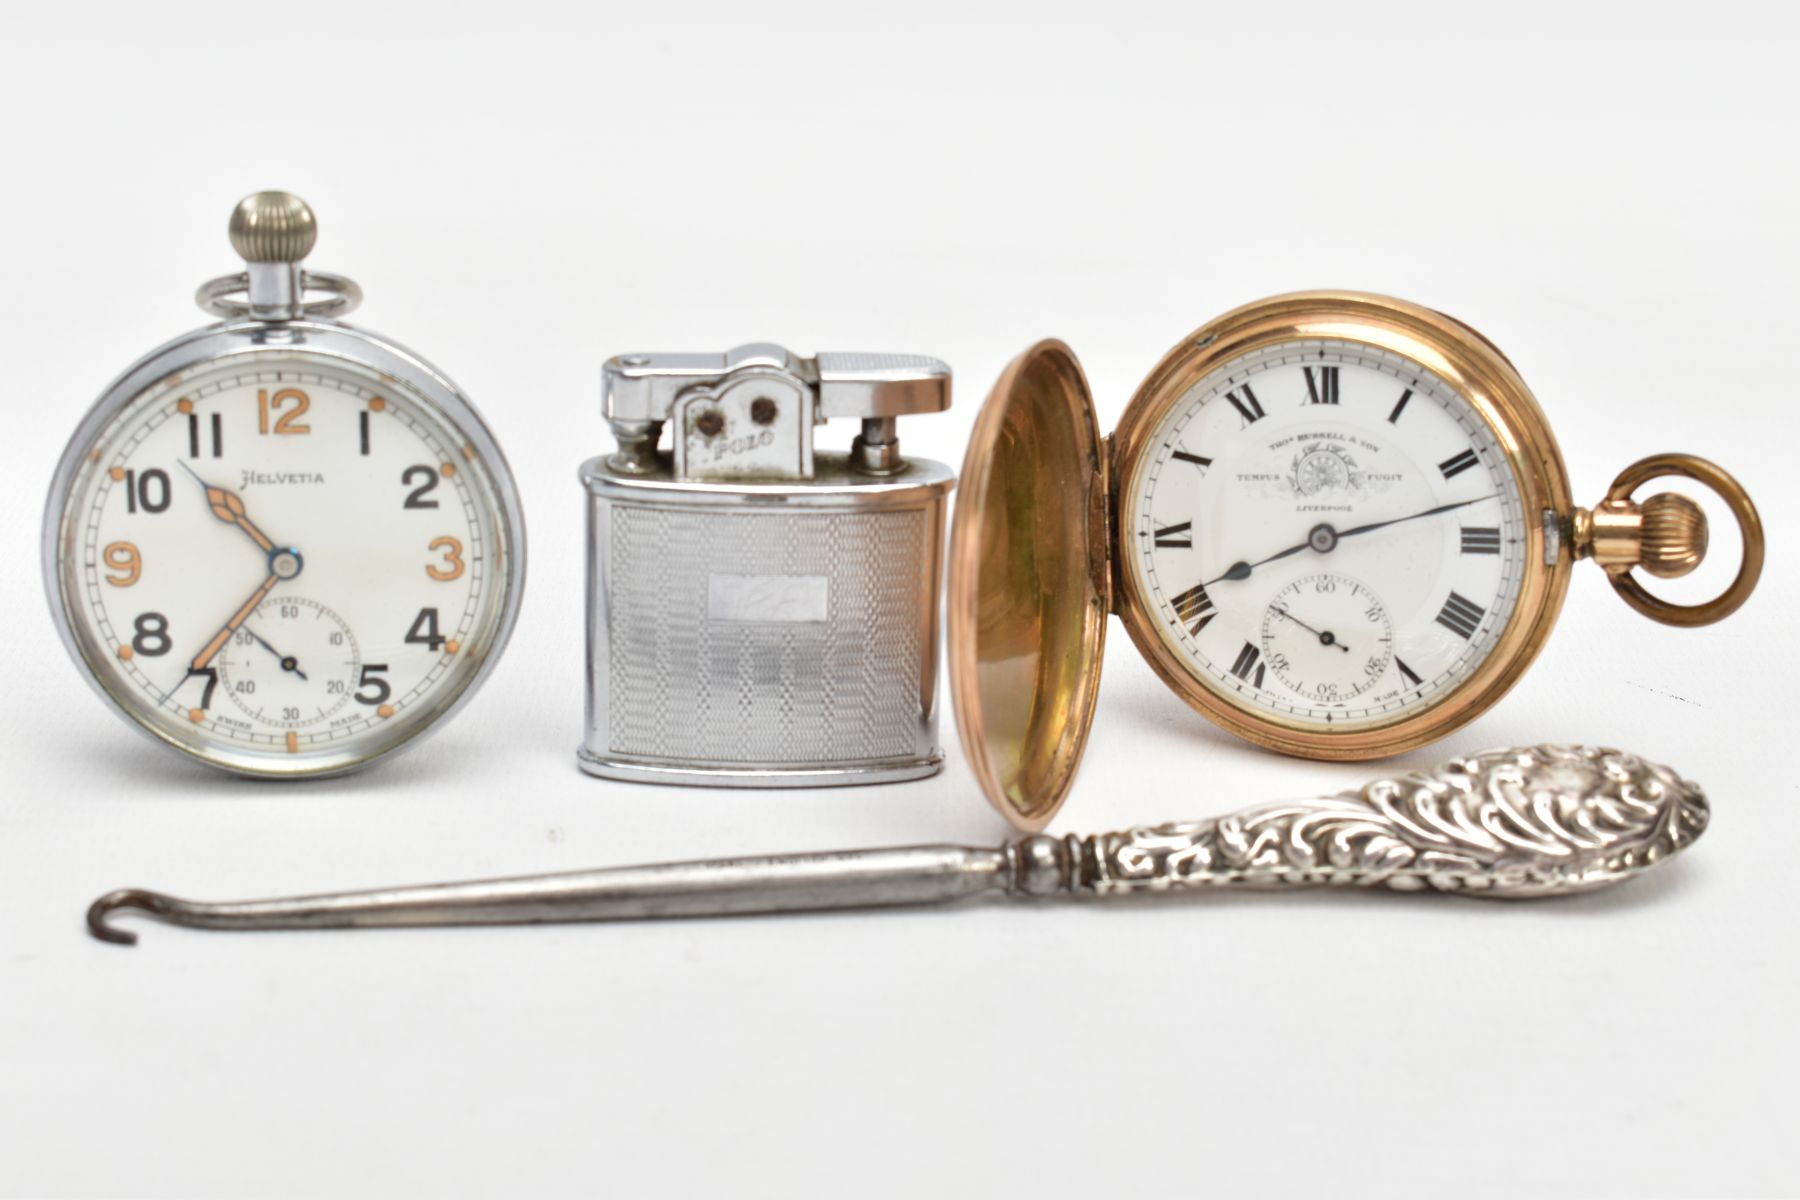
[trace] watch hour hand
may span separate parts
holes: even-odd
[[[215,517],[224,522],[239,527],[265,554],[275,551],[274,543],[247,517],[245,506],[239,496],[225,489],[206,483],[184,462],[176,461],[203,489],[211,511]]]
[[[1207,582],[1207,586],[1222,581],[1241,581],[1248,578],[1256,567],[1294,555],[1307,548],[1311,541],[1295,545],[1252,563],[1241,561],[1234,564],[1218,577]]]

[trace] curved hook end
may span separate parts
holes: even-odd
[[[138,889],[120,889],[100,897],[88,909],[87,922],[90,933],[99,940],[114,944],[129,946],[137,944],[138,936],[135,932],[118,928],[108,923],[107,917],[119,909],[137,909],[145,911],[156,911],[156,894]]]

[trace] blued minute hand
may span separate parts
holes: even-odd
[[[1369,523],[1338,532],[1336,536],[1339,540],[1407,521],[1428,517],[1497,498],[1494,493],[1486,496],[1442,505],[1405,516],[1383,521]]]

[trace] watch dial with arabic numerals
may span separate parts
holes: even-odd
[[[57,564],[63,611],[86,664],[125,712],[165,741],[230,770],[276,776],[340,770],[395,748],[443,713],[473,681],[503,628],[509,586],[507,524],[495,478],[505,464],[490,464],[449,417],[403,382],[335,356],[283,348],[231,355],[167,377],[127,401],[92,441],[63,501]]]
[[[1254,350],[1223,364],[1180,397],[1158,423],[1127,485],[1121,531],[1130,584],[1138,589],[1161,637],[1195,679],[1240,710],[1307,727],[1351,730],[1389,723],[1442,701],[1488,658],[1517,606],[1526,570],[1526,519],[1519,486],[1491,427],[1467,398],[1422,365],[1382,348],[1348,340],[1307,338]]]

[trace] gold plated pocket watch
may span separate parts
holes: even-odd
[[[947,624],[953,699],[965,748],[988,797],[1020,826],[1041,828],[1066,795],[1092,719],[1107,613],[1116,611],[1139,650],[1171,690],[1228,731],[1283,753],[1322,759],[1368,759],[1402,752],[1442,737],[1486,711],[1519,679],[1551,631],[1577,559],[1593,557],[1628,604],[1656,620],[1682,626],[1718,621],[1744,603],[1759,576],[1764,546],[1757,512],[1742,487],[1720,468],[1690,455],[1657,455],[1626,468],[1594,509],[1575,507],[1560,453],[1536,401],[1506,356],[1469,326],[1413,303],[1353,292],[1306,292],[1258,301],[1215,319],[1170,351],[1137,391],[1112,437],[1101,438],[1088,386],[1072,351],[1055,340],[1037,344],[1010,364],[982,410],[969,448],[952,529]],[[1743,534],[1743,564],[1725,593],[1703,605],[1675,606],[1648,593],[1632,571],[1673,578],[1692,570],[1706,553],[1707,523],[1697,504],[1674,493],[1631,499],[1644,482],[1667,475],[1689,476],[1715,490],[1733,512]]]
[[[317,237],[313,212],[291,194],[267,191],[247,198],[232,215],[229,235],[247,270],[203,284],[196,300],[224,320],[175,339],[132,365],[102,394],[70,440],[52,483],[44,522],[43,565],[54,621],[77,665],[107,703],[155,740],[215,767],[247,776],[294,779],[348,772],[411,743],[467,699],[498,658],[516,617],[524,574],[523,521],[508,464],[472,405],[446,377],[404,347],[336,320],[360,301],[360,288],[344,277],[299,269]]]

